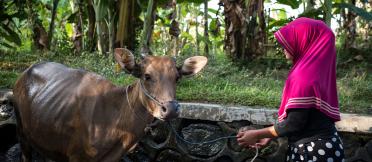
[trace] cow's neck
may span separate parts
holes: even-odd
[[[123,133],[122,142],[123,147],[125,152],[129,151],[130,149],[134,148],[139,139],[145,134],[145,129],[147,126],[153,119],[152,115],[148,112],[146,108],[143,104],[140,97],[142,92],[138,83],[137,82],[127,87],[124,87],[123,109],[123,113],[122,124]]]
[[[144,105],[141,98],[141,93],[142,93],[139,81],[126,88],[128,88],[128,91],[126,95],[128,95],[128,97],[126,101],[130,110],[129,111],[134,114],[132,115],[135,119],[136,121],[140,120],[144,123],[148,124],[152,121],[153,117]]]

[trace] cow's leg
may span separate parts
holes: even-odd
[[[32,150],[30,145],[28,144],[27,143],[24,139],[20,138],[21,155],[21,162],[31,162],[32,158]]]

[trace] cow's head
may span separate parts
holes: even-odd
[[[139,84],[141,90],[140,97],[141,101],[151,114],[155,117],[161,120],[168,120],[177,117],[179,113],[179,103],[175,100],[176,94],[176,82],[183,76],[191,76],[199,72],[207,63],[207,58],[203,56],[195,56],[186,59],[181,67],[176,67],[176,61],[172,58],[164,56],[143,56],[140,62],[136,64],[133,54],[129,50],[122,48],[117,48],[115,51],[115,58],[123,70],[140,79]]]

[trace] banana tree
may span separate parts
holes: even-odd
[[[43,25],[43,23],[41,19],[39,19],[39,13],[36,11],[44,11],[45,13],[45,8],[43,4],[40,2],[35,1],[31,0],[26,0],[26,10],[25,10],[28,16],[28,24],[31,29],[32,33],[33,45],[33,47],[39,50],[47,50],[49,45],[47,44],[49,43],[48,39],[48,35],[47,31]],[[39,8],[36,7],[40,6],[39,7]]]
[[[93,5],[93,0],[84,0],[85,3],[86,1],[87,7],[88,25],[88,29],[86,33],[87,37],[86,44],[87,48],[86,49],[91,52],[95,49],[95,35],[94,31],[95,31],[96,22],[95,11]]]
[[[54,31],[55,21],[57,10],[58,5],[59,1],[60,0],[53,0],[53,4],[51,14],[51,20],[49,25],[48,40],[47,48],[50,49],[50,46],[52,42]]]
[[[219,0],[224,4],[225,22],[225,39],[225,43],[226,49],[228,53],[233,59],[238,60],[250,60],[261,55],[265,53],[263,45],[265,44],[266,36],[265,30],[266,26],[264,12],[264,0],[252,0],[248,1],[242,0],[233,1],[227,0]]]
[[[75,53],[79,53],[83,50],[84,46],[83,37],[84,39],[83,28],[83,4],[81,1],[83,0],[72,0],[70,3],[71,9],[73,13],[72,15],[73,17],[73,31],[72,40],[74,45]]]
[[[206,41],[205,40],[204,55],[208,57],[209,55],[209,46],[208,48],[209,41],[208,26],[208,0],[204,0],[204,37]]]
[[[177,6],[177,0],[172,0],[171,3],[171,7],[173,11],[172,11],[170,19],[171,19],[171,25],[170,23],[169,33],[171,36],[171,42],[172,46],[170,50],[168,55],[176,57],[178,54],[179,50],[178,46],[179,42],[179,38],[178,37],[180,34],[180,28],[179,19],[181,15],[177,13],[181,10],[181,6]]]
[[[98,50],[100,54],[105,54],[109,51],[109,47],[107,43],[105,43],[109,41],[109,38],[108,27],[105,21],[105,19],[109,12],[111,7],[109,5],[112,0],[94,0],[93,7],[94,7],[96,22],[97,42],[97,44]]]
[[[121,47],[125,47],[133,51],[136,49],[137,40],[136,39],[136,28],[138,28],[140,20],[139,21],[139,16],[141,12],[140,6],[138,4],[136,0],[120,0],[119,3],[119,18],[117,26],[117,30],[115,44],[117,44]]]
[[[141,53],[144,54],[149,54],[151,55],[152,53],[150,49],[150,42],[153,30],[153,25],[155,17],[156,3],[154,0],[149,0],[145,17],[143,30],[141,44]]]

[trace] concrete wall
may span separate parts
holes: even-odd
[[[263,125],[269,125],[273,124],[277,122],[277,110],[268,109],[261,107],[249,107],[243,106],[239,107],[233,106],[228,106],[213,104],[189,103],[181,103],[182,108],[181,111],[181,118],[206,120],[217,121],[229,122],[243,120],[248,120],[254,124]],[[336,123],[338,131],[353,133],[361,133],[372,134],[372,116],[367,116],[359,114],[348,114],[342,113],[341,118],[342,120]]]

